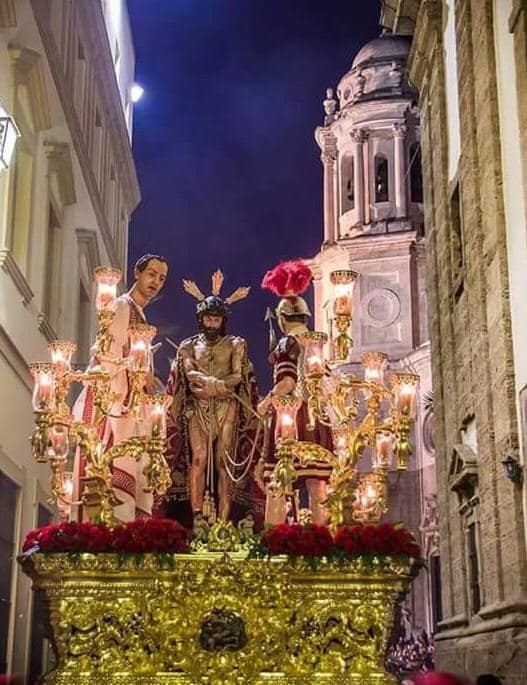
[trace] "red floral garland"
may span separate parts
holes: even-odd
[[[30,531],[26,537],[23,547],[24,552],[40,551],[45,552],[90,552],[94,553],[105,552],[130,553],[183,553],[188,551],[189,535],[188,531],[175,521],[168,519],[138,519],[113,528],[101,524],[69,522],[49,525]]]
[[[255,556],[283,554],[293,556],[340,558],[348,556],[363,555],[409,556],[419,558],[420,549],[413,536],[402,524],[384,523],[380,524],[362,524],[340,527],[333,537],[327,527],[313,524],[304,525],[298,524],[279,524],[264,532],[255,550]]]

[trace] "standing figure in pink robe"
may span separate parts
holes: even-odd
[[[134,415],[121,415],[121,411],[130,390],[128,372],[118,361],[129,355],[128,329],[131,325],[147,323],[143,309],[157,296],[164,285],[168,272],[168,262],[164,257],[148,254],[138,260],[134,269],[134,283],[131,289],[116,300],[115,314],[110,329],[112,340],[109,350],[102,361],[97,358],[97,348],[93,346],[90,367],[101,365],[112,374],[111,392],[115,394],[109,416],[102,419],[97,427],[104,450],[126,439],[144,434],[148,428],[145,421],[139,422]],[[112,466],[114,491],[121,503],[114,510],[116,519],[123,521],[150,517],[152,512],[152,494],[144,491],[146,481],[143,474],[144,458],[138,461],[127,455],[114,460]],[[88,385],[82,391],[73,408],[74,418],[92,424],[94,415],[93,398],[93,388]],[[81,479],[85,470],[84,458],[77,449],[74,467],[73,503],[80,501],[82,493]],[[82,520],[82,505],[72,504],[72,519]],[[146,391],[154,391],[154,378],[153,373],[147,378]]]

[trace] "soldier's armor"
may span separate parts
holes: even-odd
[[[332,446],[331,432],[328,428],[316,420],[313,429],[309,429],[309,418],[307,406],[307,396],[303,368],[303,359],[304,349],[295,335],[286,334],[278,342],[275,348],[268,358],[273,365],[273,384],[275,385],[286,377],[291,379],[296,383],[292,394],[302,398],[302,404],[297,412],[296,425],[299,440],[317,443],[331,450]],[[296,484],[298,488],[306,478],[319,478],[327,481],[331,472],[331,466],[324,462],[317,462],[308,466],[297,469],[298,478]],[[270,443],[264,470],[264,479],[268,482],[272,477],[272,473],[277,462],[275,453],[274,434],[276,415],[274,411],[270,432]]]

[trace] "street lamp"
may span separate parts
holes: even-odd
[[[143,87],[136,83],[134,83],[130,88],[130,95],[131,99],[134,104],[138,102],[140,100],[144,93],[144,91]]]
[[[0,170],[4,170],[7,169],[11,161],[17,140],[20,135],[19,131],[12,117],[8,115],[6,111],[0,106]]]

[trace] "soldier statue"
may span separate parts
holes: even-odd
[[[265,451],[267,456],[264,468],[264,480],[267,484],[271,479],[276,462],[274,431],[276,417],[272,404],[272,396],[294,395],[302,400],[296,416],[296,431],[298,440],[317,443],[331,450],[332,440],[330,429],[316,420],[314,426],[309,425],[306,391],[304,385],[302,334],[308,331],[307,322],[310,313],[307,303],[301,296],[312,280],[311,269],[301,260],[294,260],[280,264],[267,272],[262,282],[262,287],[281,297],[275,311],[278,324],[283,336],[273,345],[268,359],[273,367],[273,386],[270,393],[259,403],[258,410],[261,415],[271,413],[272,422],[267,445]],[[327,485],[332,467],[326,462],[317,462],[296,470],[298,478],[295,484],[302,502],[307,502],[313,522],[320,524],[327,523],[327,512],[324,504],[327,498]],[[287,503],[268,494],[265,522],[277,524],[288,518]],[[308,512],[303,512],[304,519]]]

